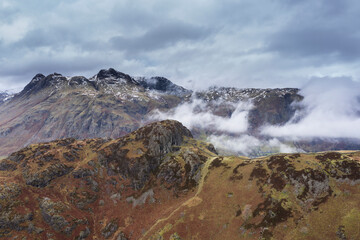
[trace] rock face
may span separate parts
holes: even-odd
[[[168,239],[187,239],[197,235],[199,239],[240,239],[244,238],[259,239],[317,239],[321,236],[327,239],[334,239],[338,236],[348,239],[359,239],[357,224],[360,220],[360,152],[341,153],[333,152],[314,154],[284,154],[256,159],[218,156],[211,145],[193,139],[190,131],[177,121],[167,120],[150,124],[118,139],[89,139],[85,140],[65,139],[29,146],[0,161],[0,236],[9,239]]]

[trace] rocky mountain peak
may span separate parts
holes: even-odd
[[[41,73],[39,73],[35,75],[31,81],[32,82],[37,82],[45,78],[45,76]]]
[[[166,153],[170,151],[172,145],[180,145],[182,142],[184,137],[193,137],[190,131],[184,126],[179,122],[175,120],[163,120],[165,121],[155,122],[147,125],[137,130],[133,133],[136,140],[146,139],[149,147],[154,154],[152,155],[159,155],[163,153]]]
[[[137,80],[141,86],[142,85],[145,89],[152,90],[156,90],[161,92],[165,92],[169,94],[181,96],[187,95],[192,93],[193,92],[175,84],[166,78],[157,76],[156,77],[146,78],[141,78],[137,79]]]
[[[157,77],[152,77],[149,79],[144,79],[142,82],[146,87],[150,89],[154,89],[162,91],[166,91],[173,86],[175,85],[169,80],[167,78],[161,77],[155,76]]]
[[[67,81],[67,78],[62,75],[58,73],[49,74],[46,78],[43,74],[39,73],[40,74],[36,74],[30,82],[30,83],[26,85],[22,91],[20,92],[20,96],[27,94],[34,93],[38,92],[43,89],[50,86],[58,86],[62,83]]]
[[[99,71],[99,73],[94,76],[89,80],[91,80],[99,82],[104,82],[108,84],[115,84],[121,82],[130,83],[138,85],[138,83],[130,76],[124,73],[118,71],[112,68],[108,68],[110,69],[103,69]]]
[[[38,83],[46,77],[43,74],[39,73],[35,75],[30,82],[30,83],[25,86],[22,92],[27,92],[33,88]]]

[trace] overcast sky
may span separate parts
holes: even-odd
[[[360,2],[355,0],[216,0],[184,0],[180,1],[164,0],[31,0],[0,0],[0,89],[7,89],[24,86],[37,73],[49,74],[55,72],[65,75],[83,75],[89,78],[103,68],[111,67],[134,76],[164,76],[179,84],[189,88],[204,88],[214,84],[241,87],[298,87],[313,77],[346,77],[358,80],[360,76]]]

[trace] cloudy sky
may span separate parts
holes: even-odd
[[[313,77],[344,77],[357,81],[360,77],[360,3],[355,0],[221,0],[184,0],[180,1],[158,0],[60,0],[53,1],[42,0],[0,0],[0,89],[6,89],[22,87],[38,72],[46,74],[57,72],[66,75],[83,75],[89,78],[102,68],[113,67],[120,71],[136,76],[144,75],[148,76],[159,75],[167,77],[176,83],[189,88],[204,88],[214,84],[241,87],[299,87]]]

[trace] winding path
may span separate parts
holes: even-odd
[[[189,199],[174,210],[166,217],[161,219],[157,220],[154,225],[152,225],[148,231],[140,238],[140,240],[145,239],[146,236],[150,233],[160,224],[169,219],[178,211],[183,207],[186,206],[190,207],[195,206],[201,203],[202,199],[198,196],[201,192],[202,191],[205,179],[208,173],[210,164],[218,157],[214,157],[209,160],[205,162],[204,166],[202,169],[201,178],[199,182],[197,191],[194,196]]]

